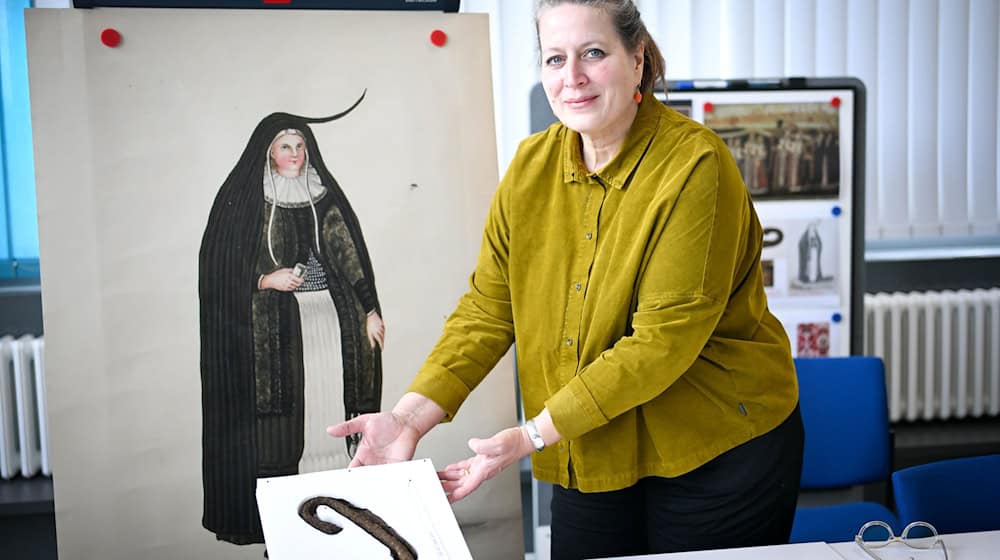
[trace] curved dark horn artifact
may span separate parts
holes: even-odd
[[[382,519],[369,510],[358,507],[345,500],[327,496],[318,496],[306,500],[299,506],[298,515],[311,526],[324,533],[332,535],[340,532],[344,529],[336,524],[318,519],[317,512],[319,506],[327,506],[353,522],[389,549],[393,560],[417,560],[417,554],[414,548]]]

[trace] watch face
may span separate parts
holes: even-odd
[[[544,449],[545,446],[544,441],[533,420],[528,420],[525,424],[526,431],[532,444],[537,452]]]

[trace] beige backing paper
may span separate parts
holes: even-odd
[[[444,321],[466,288],[479,246],[482,225],[497,179],[487,16],[432,13],[120,9],[32,10],[26,15],[39,216],[49,409],[59,555],[62,559],[263,558],[263,545],[240,547],[218,541],[202,525],[198,249],[213,199],[260,119],[275,110],[315,117],[345,110],[367,88],[367,97],[353,113],[333,123],[312,125],[326,163],[354,207],[368,243],[387,329],[382,408],[390,407],[403,392],[439,335]],[[437,428],[419,444],[417,457],[430,457],[438,468],[468,455],[467,438],[489,436],[516,423],[512,362],[508,357],[478,388],[453,423]],[[510,559],[523,555],[517,469],[509,469],[454,508],[475,559]],[[98,38],[104,28],[118,29],[123,39],[117,48],[104,47]],[[447,32],[448,44],[438,49],[428,39],[434,28]]]

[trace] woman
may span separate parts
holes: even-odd
[[[440,421],[454,416],[463,400],[515,340],[526,424],[468,443],[475,456],[447,467],[440,475],[452,501],[465,497],[487,479],[531,453],[535,477],[555,484],[552,506],[552,558],[585,558],[788,542],[801,467],[802,429],[797,407],[797,386],[787,335],[766,306],[760,258],[762,231],[735,163],[719,136],[664,106],[653,97],[653,82],[662,79],[663,60],[630,0],[541,1],[536,13],[544,89],[559,123],[523,141],[494,198],[470,289],[446,324],[443,335],[407,392],[391,412],[365,416],[330,428],[330,435],[364,432],[354,466],[409,459],[419,438]]]
[[[308,119],[278,112],[264,118],[254,131],[241,158],[219,191],[206,228],[200,256],[200,287],[202,318],[204,525],[221,539],[239,544],[263,542],[254,495],[255,479],[347,466],[358,440],[335,441],[325,436],[323,429],[328,423],[381,409],[381,350],[384,332],[372,271],[360,225],[338,184],[326,169],[308,122],[329,122],[351,110],[325,119]]]

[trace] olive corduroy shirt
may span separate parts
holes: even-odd
[[[797,405],[797,385],[787,335],[767,307],[760,262],[762,230],[736,165],[724,143],[714,133],[646,95],[618,154],[598,172],[588,172],[581,158],[580,135],[557,123],[522,142],[494,197],[470,288],[446,323],[443,334],[409,389],[436,401],[450,418],[515,340],[519,377],[526,415],[531,418],[546,406],[563,440],[532,456],[536,478],[587,492],[622,489],[649,475],[673,478],[779,425]]]

